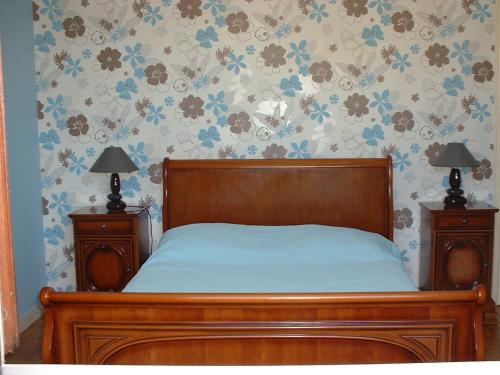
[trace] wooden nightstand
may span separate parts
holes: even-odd
[[[138,271],[140,267],[150,255],[148,214],[146,210],[141,208],[129,207],[123,212],[115,213],[109,213],[105,207],[85,207],[68,215],[73,219],[75,242],[77,287],[78,291],[121,291],[127,283]]]
[[[471,289],[477,284],[482,284],[487,288],[488,298],[484,308],[485,323],[496,323],[495,302],[491,297],[494,221],[498,209],[483,202],[457,209],[445,209],[443,203],[433,202],[420,203],[421,213],[420,286],[421,290],[442,290]]]

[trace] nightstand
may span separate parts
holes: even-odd
[[[485,323],[496,324],[495,303],[491,296],[491,292],[493,257],[493,242],[495,213],[499,210],[483,202],[478,202],[472,205],[466,205],[462,208],[446,209],[443,202],[422,202],[421,207],[421,217],[420,282],[420,289],[425,290],[446,290],[471,289],[477,284],[482,284],[487,288],[488,296],[484,309]]]
[[[127,207],[125,211],[116,213],[109,213],[105,207],[86,207],[72,213],[68,216],[73,220],[75,241],[76,267],[77,287],[78,291],[121,291],[127,283],[138,271],[141,265],[146,261],[150,254],[149,235],[149,224],[147,211],[143,208]]]

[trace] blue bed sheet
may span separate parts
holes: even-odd
[[[259,292],[360,292],[413,291],[418,290],[404,269],[396,245],[380,235],[355,229],[317,225],[275,226],[255,226],[228,224],[192,224],[171,229],[162,236],[159,247],[125,288],[124,292],[246,293]]]

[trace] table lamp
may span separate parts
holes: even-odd
[[[431,165],[439,167],[452,167],[450,174],[449,181],[450,187],[447,191],[448,195],[444,200],[446,206],[451,207],[464,206],[467,201],[463,195],[464,191],[460,189],[461,183],[461,175],[459,167],[474,167],[479,165],[479,162],[476,160],[463,143],[448,143],[445,148]]]
[[[121,147],[117,147],[109,146],[103,151],[90,170],[90,172],[103,173],[111,173],[111,179],[110,183],[111,187],[111,193],[107,196],[110,201],[106,205],[109,211],[122,211],[126,208],[126,204],[121,200],[122,196],[120,193],[120,179],[118,173],[123,172],[130,172],[138,170],[138,168]]]

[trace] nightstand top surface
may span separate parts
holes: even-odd
[[[107,215],[105,216],[112,215],[117,217],[124,216],[134,216],[138,215],[146,210],[141,207],[128,207],[123,211],[113,212],[109,212],[105,206],[90,206],[88,207],[83,207],[73,212],[68,216],[73,217],[91,215]]]
[[[424,207],[430,211],[440,211],[452,213],[455,212],[459,213],[468,212],[477,212],[482,211],[495,212],[499,212],[498,208],[495,207],[485,202],[479,201],[481,202],[476,202],[472,204],[467,203],[465,206],[456,208],[446,208],[444,202],[420,202],[420,206]]]

